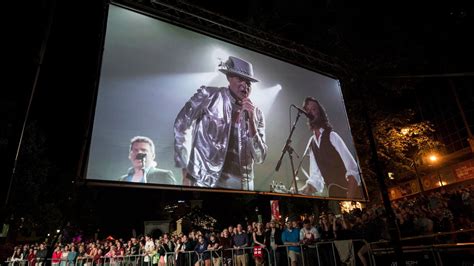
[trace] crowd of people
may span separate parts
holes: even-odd
[[[273,220],[267,223],[253,222],[245,227],[240,224],[226,228],[219,232],[193,230],[187,234],[182,233],[174,235],[166,233],[155,240],[149,235],[124,241],[123,239],[74,243],[57,243],[53,246],[54,252],[48,257],[44,244],[18,246],[10,259],[11,263],[22,261],[27,261],[29,265],[36,265],[49,260],[52,265],[64,266],[73,265],[108,264],[127,261],[138,261],[151,265],[268,265],[269,263],[279,265],[285,264],[289,261],[291,265],[298,265],[304,257],[300,254],[305,251],[302,245],[310,245],[320,241],[325,241],[337,239],[348,239],[357,235],[348,228],[363,231],[368,220],[357,218],[353,223],[346,223],[342,216],[331,213],[323,213],[316,221],[315,216],[309,216],[302,221],[291,219],[282,224]],[[326,259],[330,259],[333,254],[327,254]],[[362,236],[365,232],[359,232]]]
[[[265,223],[255,222],[244,225],[229,226],[220,231],[209,230],[203,231],[193,230],[186,234],[164,234],[155,240],[149,235],[128,239],[109,239],[102,241],[79,241],[67,243],[56,243],[48,249],[46,243],[28,244],[16,247],[9,261],[13,263],[18,262],[28,262],[28,265],[40,265],[49,260],[52,265],[65,266],[73,265],[108,264],[127,261],[141,262],[150,265],[257,265],[271,264],[282,265],[288,262],[292,265],[299,265],[302,259],[310,260],[316,256],[307,247],[313,244],[336,240],[362,239],[367,243],[390,239],[386,210],[379,204],[374,204],[364,209],[355,208],[348,213],[338,214],[323,211],[319,216],[311,215],[279,221],[275,220]],[[474,229],[472,209],[474,186],[449,190],[441,190],[409,199],[405,198],[392,203],[402,237],[418,236],[435,232],[447,232],[462,229]],[[364,244],[356,249],[358,258],[363,265],[367,265],[368,246]],[[323,248],[320,252],[319,259],[324,264],[325,259],[329,264],[333,254]]]
[[[474,228],[474,216],[471,209],[474,205],[474,185],[465,187],[452,189],[448,190],[443,188],[438,191],[430,192],[411,198],[405,198],[392,202],[392,207],[396,215],[402,237],[416,236],[421,235],[431,234],[435,232],[449,232],[461,229],[469,229]]]

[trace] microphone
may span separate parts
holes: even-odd
[[[136,159],[139,160],[141,160],[142,165],[142,169],[143,175],[144,183],[147,183],[147,178],[145,174],[146,163],[146,159],[147,155],[146,153],[139,153],[136,155]]]
[[[243,112],[244,118],[243,116],[244,122],[244,130],[247,131],[249,127],[248,122],[249,124],[249,116],[248,112],[244,110]]]
[[[135,159],[138,160],[142,160],[146,158],[147,154],[145,153],[139,153],[137,154]]]
[[[307,118],[312,119],[313,117],[312,115],[307,113],[306,111],[299,107],[293,104],[291,104],[291,107],[293,107],[298,110],[299,113],[303,113]]]
[[[243,112],[244,117],[244,121],[247,122],[249,121],[249,115],[247,111],[245,109]]]

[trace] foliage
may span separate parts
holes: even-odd
[[[195,207],[188,213],[183,217],[182,218],[190,221],[195,229],[200,229],[209,230],[210,228],[214,228],[217,223],[217,220],[211,216],[203,213],[202,208],[198,207]]]
[[[387,177],[389,171],[394,173],[395,180],[384,179],[387,182],[400,182],[415,177],[414,161],[419,165],[429,152],[442,149],[442,144],[435,137],[435,128],[430,122],[422,119],[412,110],[416,105],[416,96],[415,89],[418,85],[414,81],[398,82],[378,82],[359,79],[343,82],[344,95],[347,100],[346,105],[356,148],[361,169],[370,199],[377,200],[380,195],[380,190],[375,169],[368,132],[372,130],[376,144],[379,163],[381,167],[383,177]],[[370,130],[367,124],[367,115],[370,122]]]
[[[435,140],[434,135],[435,131],[433,125],[427,121],[414,121],[415,113],[409,109],[405,111],[394,115],[387,116],[377,122],[373,128],[378,147],[377,151],[380,160],[388,171],[393,172],[398,179],[405,179],[411,176],[415,173],[414,163],[421,165],[424,158],[434,151],[440,150],[442,145],[439,141]]]

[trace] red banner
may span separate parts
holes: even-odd
[[[270,201],[271,207],[271,214],[272,220],[279,220],[280,218],[279,205],[279,201],[277,200],[272,200]]]
[[[470,160],[458,164],[454,167],[454,171],[457,179],[461,181],[466,180],[473,178],[474,178],[474,160]]]

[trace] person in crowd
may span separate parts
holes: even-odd
[[[303,109],[308,113],[308,125],[313,134],[309,140],[304,155],[309,153],[310,161],[310,166],[308,178],[305,185],[300,189],[300,193],[308,195],[316,195],[333,197],[354,199],[362,197],[361,182],[358,166],[343,140],[333,129],[330,123],[324,108],[315,97],[308,97],[304,100]]]
[[[189,240],[188,235],[184,234],[181,239],[182,242],[178,251],[178,257],[177,261],[178,265],[188,265],[193,261],[193,257],[191,253],[188,252],[190,251],[194,251],[195,246],[193,242]]]
[[[32,266],[36,265],[36,252],[37,252],[35,248],[31,247],[30,249],[29,247],[29,252],[27,256],[28,266]]]
[[[263,163],[267,153],[267,146],[265,142],[265,126],[263,112],[256,107],[249,97],[252,89],[251,82],[257,82],[253,75],[253,68],[251,63],[239,58],[230,56],[227,61],[221,63],[219,71],[225,74],[229,83],[227,87],[212,87],[202,86],[183,107],[177,116],[174,124],[175,142],[175,165],[183,170],[183,186],[213,187],[244,190],[254,190],[254,163]],[[187,142],[192,143],[189,151],[186,145]],[[193,134],[186,134],[193,127]]]
[[[178,264],[180,257],[180,251],[182,250],[182,246],[183,244],[181,238],[182,240],[182,235],[177,237],[175,243],[175,247],[174,251],[175,255],[173,259],[175,260],[178,266],[180,264]]]
[[[303,222],[303,227],[300,231],[300,239],[302,243],[303,244],[307,245],[311,245],[315,243],[320,237],[319,232],[315,229],[317,228],[313,227],[309,219],[305,219]]]
[[[68,254],[67,258],[68,266],[73,266],[75,265],[78,252],[76,250],[76,246],[74,245],[72,245]]]
[[[266,253],[265,250],[265,234],[264,230],[263,225],[262,223],[257,223],[256,228],[252,235],[254,248],[253,252],[255,263],[256,266],[260,266],[264,265]]]
[[[10,258],[10,266],[18,265],[22,264],[20,262],[24,259],[23,257],[23,253],[21,248],[16,248],[13,253],[11,257]]]
[[[90,248],[86,256],[87,258],[86,262],[88,265],[95,261],[96,258],[98,254],[100,249],[99,249],[97,244],[96,243],[92,243]]]
[[[247,235],[247,239],[249,240],[248,247],[253,246],[253,234],[256,229],[256,224],[255,222],[255,227],[253,224],[249,224],[247,225],[247,229],[246,233]]]
[[[211,234],[210,235],[209,240],[208,251],[210,251],[212,260],[212,265],[215,266],[219,266],[221,265],[222,249],[222,245],[220,245],[220,242],[216,235],[213,233]]]
[[[199,234],[198,236],[198,240],[194,250],[197,254],[198,255],[195,263],[193,264],[196,266],[200,266],[203,264],[206,266],[210,266],[211,264],[211,260],[210,251],[208,251],[208,242],[203,235]]]
[[[93,258],[93,265],[96,264],[94,265],[99,265],[103,263],[104,262],[103,258],[102,258],[104,254],[103,253],[102,249],[98,247],[96,255]]]
[[[309,219],[305,219],[303,222],[303,226],[300,231],[300,240],[302,245],[303,243],[303,251],[305,255],[304,257],[305,261],[305,265],[315,265],[317,262],[316,258],[317,254],[315,248],[309,246],[313,245],[320,239],[319,232],[315,229],[317,228],[313,227]]]
[[[60,264],[62,255],[61,246],[59,245],[57,245],[53,252],[52,257],[51,264],[54,266],[58,266]]]
[[[233,248],[238,250],[234,250],[234,255],[235,265],[240,266],[247,266],[248,264],[247,259],[248,261],[247,254],[244,249],[249,246],[249,240],[247,234],[244,232],[241,224],[237,224],[236,229],[237,229],[237,233],[233,236]]]
[[[233,248],[233,237],[230,235],[229,230],[230,229],[225,229],[224,228],[222,237],[220,239],[221,244],[223,252],[223,258],[222,256],[223,264],[224,265],[228,266],[233,265],[232,260],[232,253],[230,249]]]
[[[29,246],[28,244],[24,244],[22,247],[22,256],[25,260],[28,257],[29,253]]]
[[[228,229],[229,236],[233,237],[233,236],[235,233],[234,227],[231,225],[229,225],[227,231]]]
[[[275,220],[271,220],[270,223],[270,228],[269,230],[265,232],[265,244],[270,254],[270,263],[273,265],[280,265],[281,255],[285,252],[285,248],[283,247],[278,247],[283,245],[282,237],[282,233],[281,229],[277,227],[277,224]]]
[[[298,228],[298,223],[297,221],[293,219],[293,220],[289,221],[287,225],[287,227],[282,233],[282,237],[281,237],[284,244],[288,246],[287,248],[288,252],[288,258],[291,264],[291,266],[297,266],[300,262],[301,264],[301,251],[299,246],[300,244],[300,231]]]
[[[61,252],[61,259],[60,266],[67,266],[68,261],[69,249],[69,245],[64,245],[66,246],[62,247]]]
[[[40,243],[39,248],[36,254],[36,260],[38,265],[36,266],[43,266],[46,260],[47,255],[47,251],[46,247],[44,243]]]
[[[85,263],[87,256],[84,244],[80,244],[78,248],[77,256],[76,261],[76,265],[81,266],[83,266]]]
[[[145,244],[143,248],[143,259],[145,263],[146,264],[150,264],[152,263],[151,259],[152,259],[153,254],[152,254],[155,249],[155,245],[153,240],[149,234],[148,234],[146,235],[145,236]]]
[[[172,172],[173,171],[161,169],[156,167],[157,165],[155,151],[155,146],[153,142],[150,138],[142,136],[136,136],[131,139],[130,144],[129,159],[132,165],[129,169],[127,174],[123,175],[119,180],[122,181],[140,183],[164,184],[171,185],[175,185],[176,181]]]
[[[116,263],[115,262],[116,251],[116,247],[115,246],[111,246],[108,252],[106,252],[104,256],[105,258],[105,263],[112,264]]]
[[[169,238],[169,234],[165,233],[164,235],[163,233],[163,239],[160,241],[159,250],[160,257],[159,266],[165,266],[167,263],[171,258],[172,257],[167,254],[168,253],[174,252],[175,247],[173,243]]]

